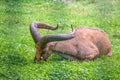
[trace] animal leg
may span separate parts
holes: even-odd
[[[75,61],[80,60],[78,58],[73,56],[73,55],[66,54],[61,52],[57,52],[58,54],[59,55],[66,59],[71,60],[77,60]]]
[[[90,60],[94,59],[99,56],[99,51],[97,47],[95,45],[93,48],[92,47],[90,51],[92,51],[87,55],[85,56],[85,60]]]
[[[90,60],[94,59],[98,56],[98,52],[97,54],[95,53],[96,54],[91,54],[85,57],[85,60]]]
[[[107,56],[111,57],[112,55],[112,51],[111,48],[107,54]]]

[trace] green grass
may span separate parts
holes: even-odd
[[[118,0],[72,0],[69,2],[62,2],[58,0],[1,0],[0,3],[0,80],[120,80],[120,5],[120,1]],[[58,23],[60,23],[59,29],[55,31],[41,30],[41,34],[43,35],[57,33],[68,33],[71,31],[70,27],[71,23],[74,27],[83,26],[87,26],[100,28],[104,30],[108,35],[112,44],[112,48],[113,56],[111,57],[101,56],[101,57],[91,61],[72,61],[66,60],[59,56],[55,54],[53,54],[49,57],[47,61],[43,61],[35,63],[33,61],[35,53],[35,45],[30,34],[29,30],[29,26],[32,21],[39,21],[47,23],[54,26]]]

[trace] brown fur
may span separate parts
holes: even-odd
[[[102,54],[109,56],[112,56],[111,45],[111,44],[105,32],[99,29],[92,28],[88,27],[80,27],[76,29],[75,30],[75,37],[71,39],[62,41],[56,41],[47,43],[46,47],[42,50],[41,49],[42,53],[41,56],[39,56],[37,60],[46,60],[51,53],[53,52],[57,52],[57,53],[65,58],[73,60],[90,60],[95,58]],[[38,55],[40,50],[36,47],[37,51],[36,50],[36,55],[37,57],[37,53]],[[36,44],[36,45],[40,46],[37,44]]]

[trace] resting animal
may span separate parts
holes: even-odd
[[[87,27],[80,27],[75,29],[72,33],[66,34],[52,34],[46,35],[42,37],[40,35],[37,29],[38,28],[48,29],[52,30],[56,30],[58,28],[58,24],[57,27],[53,27],[44,23],[38,22],[32,22],[30,26],[30,31],[34,41],[36,45],[36,49],[35,60],[39,61],[40,60],[45,60],[49,57],[52,52],[56,52],[57,53],[63,57],[67,59],[74,60],[90,60],[95,58],[101,55],[102,54],[109,56],[112,56],[111,45],[111,43],[106,34],[104,31],[99,29]]]

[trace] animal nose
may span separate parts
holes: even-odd
[[[41,59],[42,58],[37,58],[35,55],[34,60],[35,61],[40,61]]]

